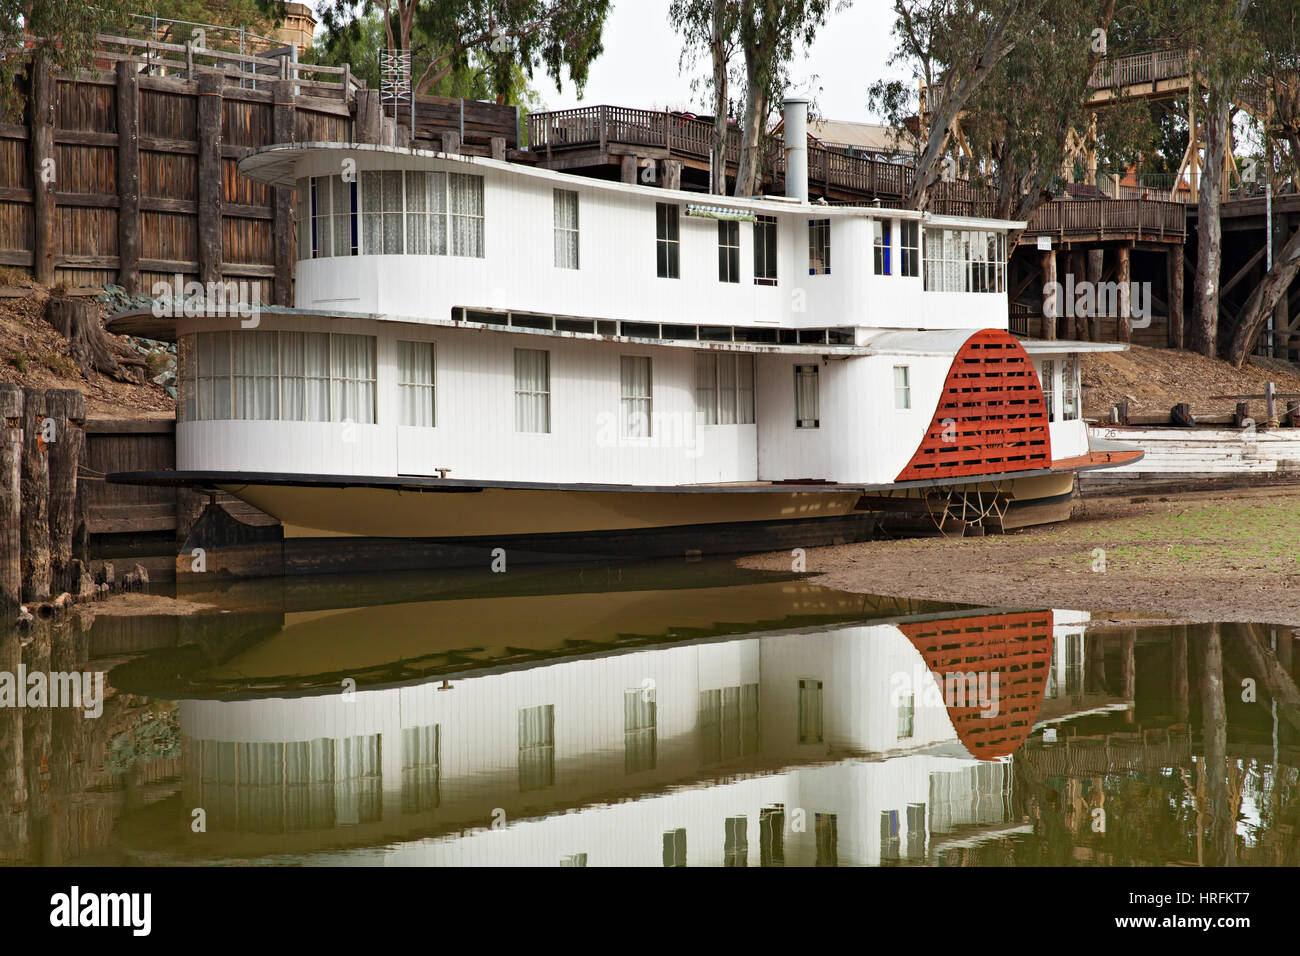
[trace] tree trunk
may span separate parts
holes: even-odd
[[[760,152],[764,136],[763,122],[767,114],[767,99],[761,74],[763,65],[760,59],[761,55],[757,50],[745,49],[746,75],[746,94],[744,114],[742,120],[742,138],[738,172],[735,184],[735,196],[753,196],[757,190]]]
[[[1220,211],[1224,151],[1227,139],[1229,106],[1227,98],[1217,89],[1210,88],[1209,107],[1205,123],[1205,141],[1206,159],[1199,184],[1198,207],[1198,241],[1197,264],[1193,296],[1192,345],[1197,352],[1211,358],[1216,358],[1219,304],[1219,284],[1222,252]]]
[[[1239,369],[1243,366],[1248,356],[1254,349],[1260,334],[1278,302],[1286,295],[1292,281],[1300,268],[1300,230],[1296,230],[1277,258],[1272,269],[1255,288],[1243,308],[1227,354],[1228,359]]]
[[[711,147],[712,193],[718,195],[726,195],[726,146],[727,142],[729,93],[727,67],[726,30],[725,26],[726,0],[713,0],[710,46],[714,99],[714,118]]]
[[[70,354],[79,367],[88,374],[95,371],[111,375],[122,380],[129,380],[114,354],[110,339],[100,323],[98,304],[92,299],[61,299],[52,297],[47,303],[46,320],[69,341]]]

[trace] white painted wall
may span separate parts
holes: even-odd
[[[1006,294],[925,293],[920,278],[872,276],[872,216],[889,217],[886,210],[724,200],[730,205],[746,205],[779,219],[778,286],[755,285],[753,278],[753,224],[741,222],[740,283],[718,281],[716,220],[686,217],[686,202],[709,202],[708,196],[540,172],[481,161],[460,161],[358,151],[357,170],[408,168],[465,172],[484,176],[485,259],[445,256],[357,256],[299,261],[296,276],[296,303],[298,307],[379,313],[401,318],[448,317],[455,306],[638,321],[812,328],[859,325],[886,328],[1007,328]],[[555,267],[553,241],[555,187],[579,193],[579,270]],[[681,278],[656,277],[655,202],[673,202],[681,208]],[[808,220],[831,218],[831,275],[808,275]],[[299,165],[299,175],[338,173],[338,150],[326,150],[324,155]],[[897,234],[892,255],[897,273]]]

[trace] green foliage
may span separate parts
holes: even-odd
[[[530,78],[519,63],[512,63],[510,73],[503,78],[493,70],[494,64],[478,50],[470,51],[465,65],[454,68],[429,86],[424,92],[431,95],[481,100],[493,99],[499,95],[507,102],[531,109],[540,108],[540,97],[530,84]],[[325,65],[350,64],[353,75],[366,82],[370,88],[380,88],[380,53],[387,45],[382,13],[373,12],[359,19],[357,31],[345,31],[337,34],[325,33],[317,38],[313,61]]]
[[[172,43],[183,43],[192,38],[190,24],[205,24],[231,28],[230,32],[218,30],[207,30],[203,41],[208,48],[238,51],[238,28],[243,27],[248,33],[269,38],[274,29],[283,23],[285,13],[283,0],[145,0],[134,7],[134,12],[143,16],[156,16],[161,20],[184,21],[176,24],[160,24],[159,39]],[[137,20],[137,33],[142,24]]]
[[[111,773],[117,775],[128,773],[135,765],[180,756],[181,748],[179,722],[175,711],[160,713],[151,712],[142,716],[131,729],[115,736],[109,744],[104,766]]]
[[[321,0],[317,11],[326,32],[324,51],[337,61],[360,59],[387,47],[412,52],[412,70],[418,93],[432,93],[443,79],[460,71],[464,83],[467,75],[478,73],[487,81],[491,95],[506,98],[519,91],[519,76],[532,80],[541,68],[560,88],[566,73],[580,92],[587,79],[590,63],[603,52],[602,31],[612,0],[392,0],[387,23],[383,18],[384,5],[373,0]],[[379,40],[375,38],[371,17],[379,17]]]

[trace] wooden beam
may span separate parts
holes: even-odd
[[[222,96],[220,75],[203,73],[198,80],[197,124],[199,140],[198,196],[198,247],[199,281],[204,283],[221,281],[222,269],[222,218],[223,184],[220,150],[222,139]]]
[[[139,93],[138,76],[132,64],[120,61],[117,65],[117,124],[119,132],[117,154],[119,283],[131,295],[140,294],[140,219],[141,207],[139,151]]]
[[[1225,295],[1241,281],[1263,258],[1266,252],[1266,248],[1262,246],[1251,257],[1229,280],[1221,286],[1219,293],[1221,297]]]

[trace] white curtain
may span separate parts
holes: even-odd
[[[333,333],[330,337],[331,367],[331,420],[336,422],[349,421],[356,423],[373,424],[375,420],[375,338],[368,336]]]
[[[819,416],[818,373],[817,366],[796,366],[796,422],[803,427],[817,427]]]
[[[1054,362],[1050,360],[1044,360],[1041,365],[1040,372],[1040,378],[1045,404],[1047,417],[1050,422],[1054,416]]]
[[[556,188],[553,192],[555,267],[574,269],[579,268],[579,251],[578,192]]]
[[[449,180],[450,202],[452,225],[452,255],[484,257],[483,202],[483,177],[464,174],[450,174]]]
[[[522,709],[518,712],[519,745],[518,758],[519,784],[522,791],[554,785],[554,705],[543,705],[537,707]]]
[[[302,178],[297,181],[295,204],[295,213],[298,255],[298,260],[312,259],[311,230],[310,190],[310,178]]]
[[[643,438],[651,436],[652,392],[651,361],[649,357],[635,356],[621,356],[621,388],[622,434],[626,437]]]
[[[382,172],[382,199],[383,221],[382,253],[387,254],[402,254],[404,250],[403,233],[403,211],[404,205],[403,182],[403,173],[399,170],[387,170]]]
[[[360,187],[362,242],[361,254],[372,255],[380,254],[383,249],[383,210],[382,174],[377,171],[368,171],[360,173]]]
[[[427,211],[428,201],[427,175],[423,172],[407,171],[405,175],[406,219],[406,254],[429,255],[429,219]]]
[[[334,176],[329,179],[333,196],[332,200],[333,214],[333,256],[347,256],[353,253],[355,227],[353,194],[356,184],[345,180],[340,176]]]
[[[702,416],[702,423],[708,425],[718,424],[717,393],[717,355],[709,352],[695,352],[696,378],[696,395],[697,413]]]
[[[273,331],[242,331],[233,335],[233,358],[234,418],[248,420],[273,420],[279,418],[278,369],[277,333]]]
[[[402,804],[404,813],[414,813],[436,808],[440,803],[439,752],[440,730],[438,724],[402,729]]]
[[[515,413],[516,431],[526,432],[549,433],[550,426],[549,353],[542,350],[514,349],[515,377]]]
[[[448,251],[447,202],[447,174],[442,172],[433,172],[428,174],[427,184],[428,192],[428,206],[430,237],[430,253],[437,255],[446,255]]]
[[[743,424],[752,424],[756,422],[755,405],[755,357],[751,355],[737,355],[738,379],[738,423]]]
[[[230,345],[231,333],[227,332],[197,333],[198,347],[198,418],[206,420],[222,420],[231,418],[230,361]]]
[[[736,394],[736,356],[728,354],[718,356],[718,394],[719,424],[729,425],[737,423]]]
[[[435,426],[435,372],[434,343],[398,341],[398,380],[400,419],[402,425],[430,427]]]
[[[1077,359],[1072,356],[1064,359],[1062,365],[1062,408],[1064,420],[1073,420],[1079,417],[1078,401],[1079,397],[1078,370]]]
[[[332,253],[332,237],[330,177],[313,177],[311,181],[312,232],[313,256],[317,258],[329,257]]]
[[[329,337],[327,333],[281,332],[279,345],[281,366],[281,419],[291,421],[329,421]]]

